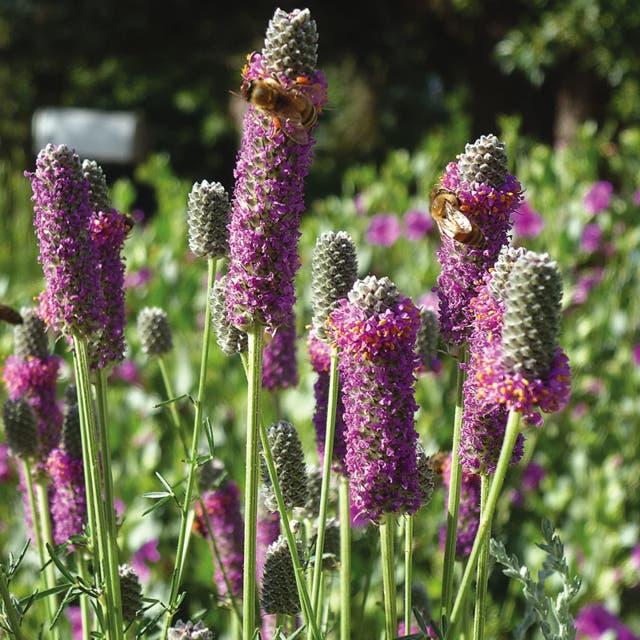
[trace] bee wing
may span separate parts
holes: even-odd
[[[302,145],[308,143],[308,129],[302,125],[300,118],[286,118],[280,122],[284,134],[290,138],[296,143]]]
[[[471,233],[473,228],[472,224],[465,214],[452,206],[446,202],[445,207],[446,214],[437,220],[438,226],[442,235],[454,239],[461,234]]]

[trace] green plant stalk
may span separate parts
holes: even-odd
[[[88,351],[85,341],[74,334],[73,341],[74,365],[76,380],[85,476],[85,485],[87,493],[88,512],[91,520],[94,560],[98,567],[99,591],[104,587],[104,595],[103,610],[108,640],[123,640],[122,624],[118,625],[118,617],[115,605],[114,591],[119,588],[119,580],[114,584],[111,578],[108,560],[109,549],[108,532],[102,494],[102,477],[98,450],[97,433],[89,375]]]
[[[189,449],[185,434],[183,429],[181,420],[175,402],[172,402],[168,405],[173,425],[181,441],[185,454],[188,455]],[[167,396],[167,399],[175,398],[175,394],[167,368],[166,363],[162,355],[158,357],[158,362]]]
[[[489,534],[496,507],[520,428],[520,413],[511,410],[509,414],[503,442],[493,479],[489,490],[485,508],[481,513],[479,526],[473,546],[466,565],[449,621],[445,638],[449,640],[456,638],[455,633],[472,579],[484,539]]]
[[[397,622],[396,599],[394,543],[394,534],[395,524],[393,515],[389,513],[382,517],[379,527],[381,557],[383,581],[383,595],[385,615],[385,624],[386,640],[393,640],[397,635]]]
[[[321,637],[307,587],[304,570],[299,558],[294,533],[292,532],[288,515],[277,476],[277,472],[269,443],[266,429],[264,425],[260,424],[259,429],[263,450],[263,454],[276,499],[281,520],[281,528],[287,541],[294,568],[296,583],[305,622],[309,630],[309,637],[314,640],[321,640]]]
[[[49,523],[48,532],[49,537],[44,537],[47,535],[42,521],[44,511],[47,507],[46,490],[44,496],[45,502],[43,503],[39,488],[37,497],[34,489],[34,485],[30,461],[24,457],[23,462],[23,471],[32,517],[32,524],[39,560],[44,572],[44,580],[45,588],[50,589],[55,585],[55,579],[52,565],[47,563],[47,559],[45,543],[51,541],[51,533],[50,520],[46,517]],[[53,621],[56,610],[56,604],[52,599],[53,596],[47,596],[44,603],[49,623]],[[51,632],[53,638],[59,638],[57,629],[54,627]]]
[[[10,593],[8,581],[4,567],[0,565],[0,597],[4,605],[4,614],[8,623],[9,631],[16,640],[25,640],[21,629],[19,617]]]
[[[327,406],[327,419],[326,424],[322,482],[319,509],[315,559],[313,570],[312,591],[312,608],[316,613],[316,621],[319,626],[323,609],[320,602],[320,590],[323,562],[323,557],[331,468],[333,457],[338,391],[338,354],[336,345],[332,345],[331,352],[328,401]]]
[[[263,344],[263,325],[254,325],[248,333],[247,406],[245,487],[244,565],[243,570],[243,623],[242,636],[243,640],[251,640],[255,628],[257,587],[256,582],[256,540],[258,504],[259,476],[259,449],[260,407],[262,384]]]
[[[112,595],[114,610],[119,630],[123,628],[122,607],[119,568],[119,554],[117,542],[117,530],[114,503],[113,480],[111,468],[111,457],[108,433],[107,390],[106,374],[104,369],[100,369],[95,381],[96,391],[98,428],[103,475],[104,505],[107,531],[107,546],[109,581],[114,586]]]
[[[91,640],[91,633],[92,629],[89,598],[87,594],[83,593],[79,598],[81,615],[83,640]],[[76,555],[77,559],[77,567],[79,576],[88,584],[90,582],[84,555],[80,549]]]
[[[198,448],[202,425],[202,408],[204,396],[211,327],[211,314],[209,302],[210,293],[215,279],[217,259],[209,258],[208,263],[208,275],[204,326],[197,397],[195,402],[194,419],[189,464],[189,469],[185,494],[181,510],[181,520],[174,568],[172,576],[169,600],[162,638],[166,638],[171,621],[176,611],[179,591],[187,556],[190,539],[193,514],[191,507],[196,485],[197,471]]]
[[[339,485],[340,536],[340,599],[341,603],[340,610],[340,640],[351,640],[351,523],[349,495],[349,478],[341,474]]]
[[[461,480],[461,467],[459,461],[459,449],[463,410],[463,386],[465,378],[465,372],[460,366],[457,373],[456,402],[452,444],[449,491],[446,520],[446,531],[443,572],[441,608],[441,618],[448,619],[453,599],[453,582],[455,563],[455,555]],[[463,355],[463,361],[466,361],[467,350]]]
[[[406,515],[404,525],[404,553],[405,575],[404,606],[404,620],[406,633],[410,634],[412,610],[411,585],[413,580],[412,575],[412,557],[413,527],[414,519],[412,515]]]
[[[486,620],[487,594],[489,571],[489,535],[485,536],[480,548],[477,570],[474,615],[474,629],[473,636],[474,640],[483,640]],[[486,473],[481,473],[481,514],[485,510],[489,486],[489,479]]]

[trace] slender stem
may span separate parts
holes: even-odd
[[[385,514],[382,519],[379,527],[381,554],[383,581],[383,592],[385,615],[385,622],[386,640],[392,640],[396,637],[398,627],[397,622],[396,599],[394,543],[394,537],[395,521],[392,514]]]
[[[297,545],[291,526],[279,483],[276,469],[268,439],[266,428],[260,423],[259,428],[263,449],[263,454],[276,499],[281,520],[281,527],[287,541],[293,564],[297,588],[305,621],[310,631],[310,638],[321,640],[321,637],[307,587],[304,570],[299,558]]]
[[[194,515],[191,506],[193,500],[196,484],[198,461],[198,448],[202,425],[202,414],[211,328],[211,314],[209,302],[209,297],[215,278],[217,259],[208,259],[208,277],[203,336],[197,397],[195,401],[194,419],[187,482],[181,510],[181,520],[174,569],[172,575],[170,594],[162,638],[166,638],[171,621],[176,611],[179,591],[187,556],[191,533],[191,525]]]
[[[453,581],[455,562],[456,540],[461,480],[461,467],[459,463],[459,449],[463,410],[463,388],[465,376],[464,369],[460,367],[457,374],[456,405],[455,409],[451,459],[450,478],[446,522],[446,533],[444,557],[441,610],[441,617],[447,620],[453,600]],[[466,361],[466,349],[462,361]]]
[[[87,502],[92,505],[88,513],[92,519],[92,537],[97,544],[94,548],[94,560],[99,567],[100,591],[104,587],[104,617],[107,628],[107,639],[112,640],[123,640],[121,620],[121,611],[117,611],[115,591],[119,591],[119,577],[115,583],[110,569],[109,554],[110,543],[103,498],[102,476],[96,424],[89,375],[89,363],[86,342],[74,335],[73,340],[76,381],[85,474],[85,484],[87,492]]]
[[[251,640],[256,626],[256,544],[259,479],[259,446],[260,406],[262,382],[263,340],[263,326],[255,325],[248,333],[248,372],[247,416],[246,439],[245,496],[244,563],[243,574],[243,640]]]
[[[450,618],[446,636],[447,640],[455,638],[456,627],[459,622],[460,615],[466,599],[481,548],[484,540],[489,534],[495,510],[520,428],[520,414],[511,409],[508,419],[503,442],[495,473],[489,489],[486,505],[481,514],[479,526],[473,546],[467,562]]]
[[[189,448],[177,408],[176,402],[169,402],[169,407],[172,423],[180,439],[186,455],[188,455]],[[159,355],[158,362],[166,392],[167,399],[171,399],[175,398],[175,394],[167,368],[166,363],[163,357]]]
[[[341,601],[340,614],[340,640],[351,640],[351,533],[349,491],[349,481],[347,476],[340,475],[339,492],[340,528],[340,597]]]
[[[338,354],[336,346],[332,344],[327,413],[322,480],[318,520],[318,529],[316,541],[316,547],[315,562],[313,568],[312,593],[312,608],[316,613],[318,625],[320,624],[322,611],[319,598],[323,563],[323,556],[331,469],[335,431],[338,390]]]
[[[414,520],[412,515],[405,516],[404,539],[405,582],[404,601],[404,611],[405,633],[409,635],[411,627],[412,606],[411,589],[413,579],[412,576],[412,554],[413,532],[413,524]]]
[[[474,640],[483,640],[486,617],[486,600],[488,584],[489,568],[489,536],[485,536],[480,548],[477,570],[475,597],[474,624]],[[485,510],[489,486],[489,478],[485,473],[481,473],[481,514]]]
[[[51,571],[52,567],[47,566],[47,558],[42,520],[43,511],[45,507],[42,503],[42,501],[37,499],[34,487],[31,465],[28,459],[23,459],[23,470],[31,514],[33,533],[36,540],[36,544],[39,560],[44,572],[44,582],[47,589],[54,586],[55,580],[49,582],[52,576]],[[55,604],[50,597],[46,597],[44,602],[49,622],[53,621],[56,609]],[[58,638],[57,630],[54,627],[51,634]]]
[[[111,456],[108,430],[107,393],[107,383],[104,369],[100,369],[96,378],[96,391],[98,426],[103,475],[104,504],[107,532],[107,546],[109,582],[112,586],[112,597],[117,624],[119,629],[123,628],[122,607],[119,568],[119,555],[117,541],[116,517],[114,503],[113,479],[111,468]]]
[[[80,606],[82,626],[82,636],[83,640],[91,640],[91,634],[92,628],[89,597],[84,592],[80,597]],[[81,549],[76,555],[77,559],[77,567],[79,576],[87,583],[89,583],[88,571],[84,555]]]
[[[4,567],[0,565],[0,597],[4,605],[4,614],[8,623],[9,632],[14,636],[15,640],[25,640],[21,628],[21,624],[18,613],[16,610],[14,601],[10,594],[8,581]]]

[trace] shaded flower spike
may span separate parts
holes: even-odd
[[[286,421],[282,420],[271,425],[267,431],[267,436],[277,474],[278,480],[285,504],[288,509],[295,507],[304,507],[308,498],[307,476],[302,445],[297,431],[293,425]],[[277,510],[277,503],[266,465],[263,462],[262,473],[265,495],[265,505],[273,511]]]
[[[82,163],[82,171],[85,178],[87,179],[89,187],[89,203],[92,211],[97,212],[101,211],[106,212],[111,209],[111,203],[105,175],[100,165],[95,160],[85,159]]]
[[[285,537],[280,535],[276,541],[268,548],[264,564],[260,602],[261,606],[265,613],[270,614],[278,613],[289,615],[297,615],[301,610],[296,583],[293,563]],[[298,553],[301,563],[303,562],[302,544],[298,540],[297,547]]]
[[[119,570],[123,620],[127,624],[132,622],[137,618],[137,613],[142,607],[142,590],[139,578],[134,569],[128,565],[120,565]]]
[[[315,69],[317,42],[316,28],[307,10],[288,13],[278,10],[270,23],[263,53],[252,53],[243,72],[242,94],[251,103],[243,121],[242,142],[234,174],[236,180],[229,229],[229,262],[226,294],[229,319],[235,326],[245,330],[257,324],[274,329],[286,322],[290,315],[295,301],[294,280],[299,264],[297,246],[299,235],[299,219],[304,207],[304,182],[312,160],[313,131],[317,115],[326,100],[326,82],[323,75]],[[281,107],[274,111],[270,106],[274,96]]]
[[[64,415],[61,434],[61,447],[74,459],[82,460],[82,448],[79,413],[78,403],[67,405]]]
[[[33,412],[28,402],[23,399],[7,399],[3,406],[3,418],[6,435],[6,439],[10,452],[14,455],[23,458],[31,457],[36,455],[38,447],[37,423]]]
[[[433,369],[433,364],[436,359],[439,333],[438,332],[438,323],[437,316],[431,309],[420,308],[420,326],[417,334],[416,343],[416,350],[420,359],[420,369],[428,371]]]
[[[291,387],[295,387],[298,383],[296,318],[293,312],[288,320],[276,330],[275,334],[267,341],[264,348],[262,384],[263,388],[274,391]]]
[[[338,568],[340,561],[340,528],[339,521],[334,518],[327,518],[325,525],[325,535],[323,549],[323,558],[322,563],[323,569],[334,569]],[[317,521],[313,528],[310,543],[310,547],[315,550],[317,538]]]
[[[194,184],[188,196],[187,220],[188,226],[189,247],[196,256],[206,258],[217,259],[226,255],[228,250],[228,233],[227,226],[229,218],[230,208],[229,196],[222,184],[215,182],[209,183],[207,180]]]
[[[468,146],[457,162],[449,163],[441,179],[441,187],[451,193],[457,201],[456,208],[482,232],[483,241],[477,246],[463,244],[443,235],[442,243],[437,255],[442,268],[436,289],[439,300],[439,317],[441,334],[446,342],[461,345],[468,341],[474,317],[469,304],[484,282],[484,277],[494,265],[503,246],[507,245],[513,224],[512,215],[519,207],[522,196],[521,184],[507,170],[507,159],[503,144],[492,135],[480,137],[477,141]]]
[[[159,355],[163,355],[168,352],[173,348],[172,334],[167,315],[163,309],[156,307],[145,307],[140,312],[138,316],[137,325],[138,332],[143,351],[149,356]]]
[[[180,620],[175,625],[168,630],[167,640],[213,640],[214,637],[212,632],[200,621],[195,624],[190,621],[185,623]]]
[[[92,212],[89,199],[89,184],[84,176],[78,155],[64,145],[56,146],[49,144],[38,154],[35,173],[27,174],[31,181],[34,205],[34,223],[40,251],[39,261],[42,265],[47,288],[40,298],[40,314],[45,321],[57,330],[69,335],[74,332],[85,338],[102,331],[106,318],[105,301],[100,280],[100,270],[95,242],[89,230],[89,222]]]
[[[370,276],[355,283],[348,297],[329,315],[328,332],[341,351],[339,366],[343,387],[346,452],[346,464],[350,479],[351,497],[355,514],[375,521],[384,513],[414,513],[420,505],[421,494],[416,467],[416,446],[417,434],[414,427],[414,414],[417,408],[414,398],[414,372],[419,361],[414,347],[420,320],[419,311],[409,298],[403,297],[388,278]]]
[[[357,278],[357,258],[355,246],[350,235],[343,231],[323,233],[317,240],[312,255],[312,280],[311,299],[313,311],[313,325],[316,335],[321,339],[326,340],[326,321],[332,310],[336,307],[339,300],[347,296]]]
[[[228,319],[225,294],[226,284],[226,276],[215,281],[210,297],[211,319],[212,327],[216,335],[217,342],[221,349],[226,355],[230,356],[236,353],[246,353],[248,346],[247,334],[230,323]]]
[[[23,308],[21,312],[23,323],[14,327],[14,354],[23,361],[32,358],[46,359],[50,354],[45,322],[35,313],[34,309]]]

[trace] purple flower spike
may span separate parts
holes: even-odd
[[[41,297],[41,314],[44,320],[57,330],[69,335],[75,332],[82,337],[88,337],[97,332],[101,332],[105,323],[105,302],[100,281],[100,269],[95,242],[88,229],[91,213],[88,181],[84,176],[78,155],[63,145],[57,147],[50,144],[38,154],[35,172],[27,175],[31,180],[35,213],[34,224],[39,244],[41,262],[46,282],[46,290]]]
[[[288,321],[295,301],[294,277],[299,266],[297,247],[300,215],[304,208],[304,181],[311,163],[315,117],[326,100],[326,84],[323,74],[315,70],[317,34],[308,10],[288,13],[278,10],[269,26],[263,54],[253,53],[243,72],[243,95],[254,96],[243,122],[242,142],[234,174],[236,180],[229,226],[229,259],[226,294],[229,321],[243,331],[259,323],[274,330]],[[260,106],[258,89],[276,92],[286,104],[295,99],[297,107],[281,112]],[[297,112],[303,104],[305,113],[304,117]]]
[[[417,408],[413,394],[418,357],[414,350],[420,319],[419,311],[409,298],[403,297],[389,279],[370,276],[356,282],[347,300],[343,300],[328,318],[328,333],[340,349],[339,368],[343,389],[347,470],[349,474],[354,513],[376,521],[385,513],[414,513],[422,503],[416,463],[416,446],[417,434],[414,427],[414,413]]]
[[[284,325],[280,326],[265,347],[264,353],[262,387],[273,391],[295,386],[298,382],[298,375],[296,355],[296,337],[295,316],[292,312],[290,319]]]

